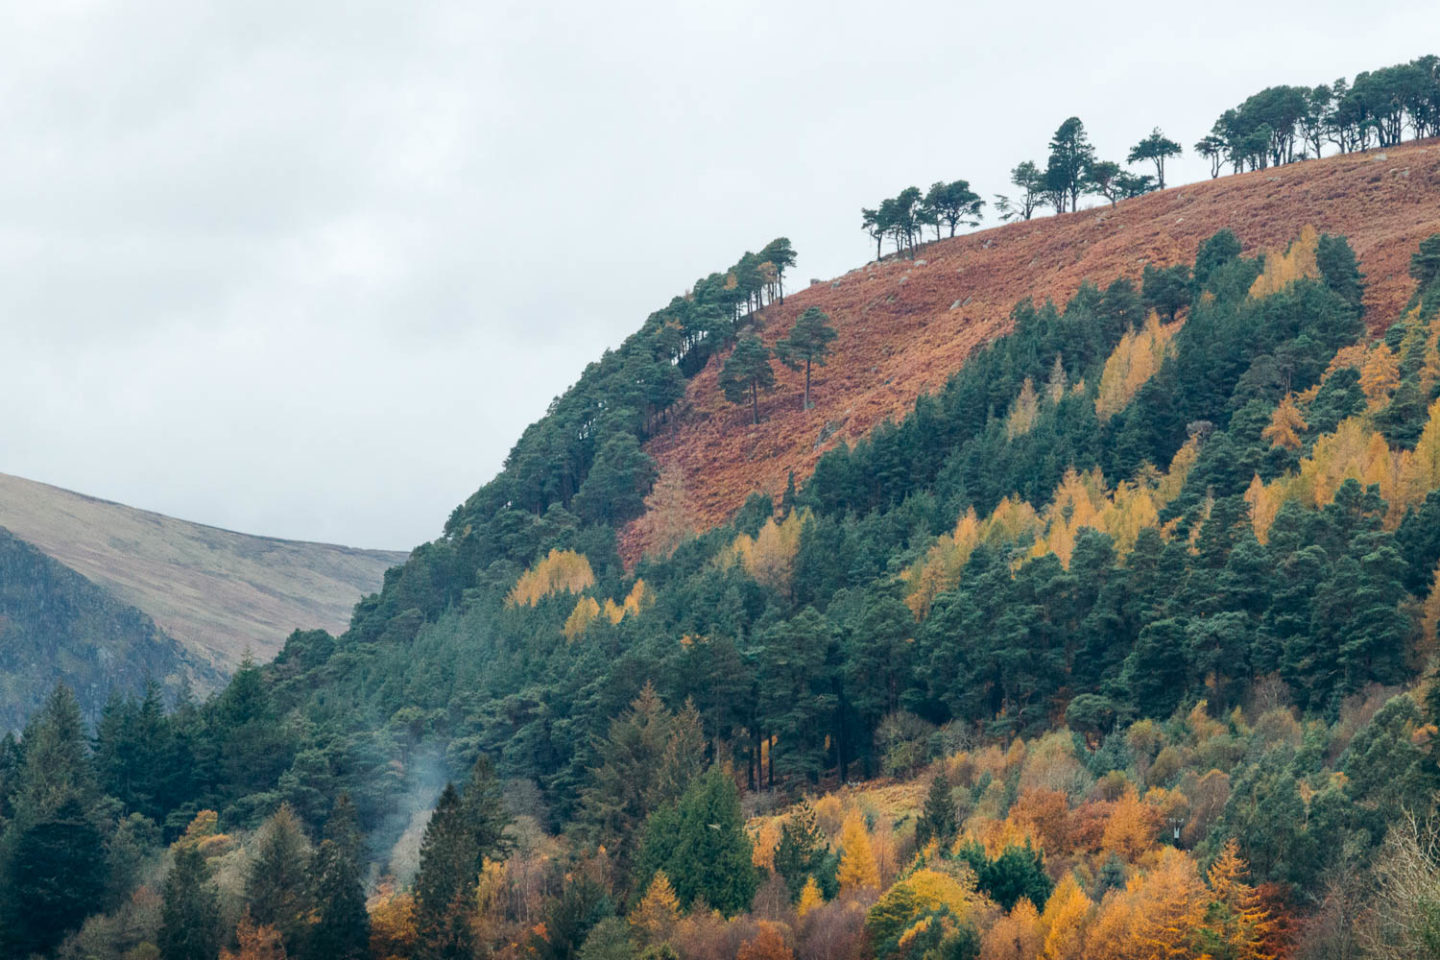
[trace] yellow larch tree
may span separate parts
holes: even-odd
[[[984,935],[981,946],[981,960],[1035,960],[1039,955],[1045,940],[1043,925],[1037,909],[1028,898],[1021,897],[1008,914],[999,918]]]
[[[842,892],[851,892],[865,888],[878,889],[880,885],[879,866],[873,850],[869,834],[859,811],[855,810],[846,817],[839,841],[844,852],[836,875]]]
[[[1370,411],[1374,411],[1385,405],[1398,387],[1400,382],[1399,369],[1399,359],[1386,343],[1382,342],[1371,349],[1367,354],[1361,369],[1359,384],[1367,399]]]
[[[1237,842],[1232,838],[1226,843],[1206,875],[1212,894],[1205,916],[1207,934],[1223,947],[1225,956],[1240,960],[1273,960],[1274,952],[1269,948],[1277,925],[1253,886],[1247,882],[1248,866],[1239,856]]]
[[[1141,800],[1134,786],[1130,784],[1119,799],[1115,801],[1103,832],[1102,841],[1103,850],[1117,854],[1123,859],[1133,863],[1156,845],[1160,827],[1160,818],[1155,808]]]
[[[563,626],[562,631],[567,640],[572,642],[584,635],[593,621],[600,616],[600,605],[592,596],[581,596]]]
[[[1124,890],[1107,895],[1089,932],[1085,957],[1107,957],[1111,960],[1188,960],[1201,955],[1195,944],[1208,900],[1208,892],[1193,861],[1181,851],[1167,846],[1161,850],[1155,867],[1147,873],[1132,877]]]
[[[663,942],[669,938],[679,918],[679,904],[674,889],[665,872],[661,870],[656,872],[649,885],[643,898],[629,914],[629,921],[644,946]]]
[[[769,818],[759,824],[752,834],[752,865],[769,870],[774,870],[774,856],[779,844],[781,831],[777,819]]]
[[[1257,299],[1281,292],[1299,280],[1319,278],[1320,274],[1316,260],[1319,237],[1314,227],[1307,224],[1284,253],[1266,253],[1264,270],[1253,283],[1248,296]]]
[[[1127,331],[1107,359],[1103,369],[1095,404],[1097,416],[1103,422],[1124,408],[1146,382],[1158,372],[1163,362],[1173,351],[1173,341],[1184,321],[1178,321],[1162,325],[1153,310],[1141,330]]]
[[[646,554],[653,557],[668,558],[680,544],[698,531],[694,507],[688,495],[682,474],[678,469],[664,469],[645,501],[646,511],[635,524],[644,544]]]
[[[1046,392],[1053,404],[1057,404],[1062,400],[1069,385],[1067,375],[1063,363],[1061,355],[1057,354],[1049,375],[1046,386]]]
[[[370,921],[370,954],[377,960],[398,960],[412,956],[418,940],[418,932],[415,915],[415,902],[412,894],[399,892],[392,878],[383,879],[368,906]]]
[[[533,606],[546,597],[560,592],[579,593],[595,585],[595,577],[588,559],[584,555],[571,550],[552,549],[547,556],[520,577],[506,599],[506,605],[512,607],[524,605]]]
[[[813,876],[809,876],[801,892],[796,908],[797,916],[802,919],[813,910],[825,903],[820,886]]]
[[[804,529],[810,518],[808,508],[790,512],[783,522],[777,523],[772,516],[754,537],[741,533],[719,559],[724,566],[738,562],[756,582],[788,595],[794,562]]]
[[[1006,420],[1007,436],[1011,440],[1029,433],[1037,419],[1039,406],[1038,398],[1033,381],[1029,376],[1023,380],[1021,391],[1012,405]]]
[[[1302,444],[1301,433],[1309,427],[1295,402],[1293,392],[1285,397],[1272,414],[1271,422],[1262,432],[1261,436],[1273,445],[1292,450],[1299,449]]]
[[[1041,918],[1045,934],[1043,946],[1040,955],[1045,960],[1084,960],[1085,934],[1095,907],[1071,873],[1067,873],[1051,894]]]

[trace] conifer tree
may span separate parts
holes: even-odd
[[[946,850],[954,840],[959,828],[949,780],[942,771],[932,778],[922,814],[916,825],[916,846],[923,846],[933,840],[939,844],[942,851]]]
[[[774,373],[771,363],[771,352],[758,337],[751,335],[740,338],[723,368],[719,380],[723,394],[730,403],[741,404],[748,400],[752,408],[752,423],[758,425],[758,391],[773,389],[775,382]]]
[[[355,807],[343,793],[337,800],[325,828],[325,834],[316,858],[313,900],[316,915],[315,924],[307,940],[306,956],[315,960],[362,960],[368,955],[370,928],[363,881],[361,841]]]
[[[644,896],[630,913],[628,919],[643,945],[657,944],[667,940],[679,918],[679,904],[674,889],[664,871],[659,869],[652,878]]]
[[[852,811],[845,821],[841,832],[840,843],[843,853],[838,872],[838,879],[842,893],[850,892],[864,888],[879,889],[880,883],[878,862],[875,857],[869,835],[859,811]]]
[[[808,876],[801,892],[796,908],[796,915],[802,919],[811,911],[825,903],[823,894],[814,876]]]
[[[735,783],[725,771],[715,767],[695,780],[677,805],[659,809],[649,819],[640,858],[641,875],[664,869],[682,906],[688,906],[699,899],[729,916],[748,908],[759,881],[752,863],[752,844],[745,827]]]
[[[781,826],[780,839],[775,852],[774,868],[784,879],[793,901],[808,882],[813,882],[826,854],[825,837],[818,824],[815,812],[808,800],[804,800]]]
[[[263,824],[257,836],[258,846],[247,880],[245,892],[251,915],[258,926],[272,926],[281,933],[288,953],[296,952],[304,936],[311,906],[309,875],[311,850],[300,823],[288,805],[283,806]]]
[[[158,944],[161,960],[215,960],[219,946],[219,903],[210,878],[209,868],[196,844],[182,841],[173,847],[173,864],[164,882],[162,916]]]
[[[465,819],[460,795],[453,784],[447,784],[440,796],[422,839],[420,854],[420,869],[415,882],[416,918],[419,952],[427,960],[459,960],[469,956],[473,949],[468,923],[471,910],[471,891],[478,880],[477,852]]]
[[[1127,157],[1127,163],[1132,164],[1149,160],[1154,163],[1156,168],[1156,180],[1158,189],[1165,190],[1165,179],[1164,170],[1166,158],[1179,155],[1183,152],[1180,144],[1165,137],[1157,126],[1151,134],[1132,147]]]
[[[801,409],[808,410],[812,405],[810,401],[812,365],[826,366],[829,350],[829,345],[838,335],[830,324],[828,315],[816,307],[809,307],[801,314],[786,337],[776,344],[776,353],[781,362],[790,369],[798,371],[803,367],[805,374],[805,384]]]

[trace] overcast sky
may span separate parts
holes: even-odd
[[[1224,109],[1270,83],[1312,84],[1440,50],[1440,6],[1430,0],[1266,2],[1243,4],[752,3],[271,2],[6,1],[0,50],[0,470],[243,532],[404,549],[436,535],[452,507],[495,473],[514,439],[585,366],[696,278],[783,234],[800,252],[795,283],[845,272],[872,252],[857,211],[908,185],[963,177],[988,198],[1020,159],[1042,160],[1049,133],[1070,114],[1082,117],[1101,156],[1117,159],[1155,124],[1189,147]],[[1186,157],[1170,175],[1177,182],[1207,176],[1203,161]]]

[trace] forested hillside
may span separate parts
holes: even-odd
[[[0,730],[18,731],[58,682],[70,685],[85,716],[94,721],[112,693],[137,693],[150,679],[175,691],[188,682],[216,683],[214,673],[186,653],[178,643],[158,629],[151,619],[0,527]]]
[[[910,350],[911,325],[863,331],[831,302],[784,293],[796,252],[782,238],[701,279],[595,364],[519,440],[503,468],[357,607],[347,632],[297,631],[270,665],[245,664],[217,696],[165,711],[156,692],[111,700],[90,737],[72,693],[60,687],[21,736],[0,743],[0,950],[11,956],[197,958],[723,958],[727,960],[1432,957],[1440,912],[1440,687],[1434,678],[1440,605],[1440,209],[1432,147],[1411,147],[1414,202],[1368,234],[1366,261],[1331,218],[1390,202],[1385,194],[1308,192],[1305,184],[1402,181],[1370,153],[1285,166],[1261,226],[1244,212],[1257,199],[1242,176],[1206,188],[1235,190],[1234,224],[1211,222],[1184,254],[1156,255],[1149,229],[1130,252],[1088,262],[1058,231],[1106,221],[1073,205],[1098,173],[1055,186],[1055,257],[1090,266],[1069,283],[1036,259],[1033,289],[1015,275],[1005,318],[961,345],[936,387],[886,410],[897,417],[825,450],[775,496],[755,492],[719,523],[699,523],[646,450],[681,432],[685,396],[723,396],[733,430],[775,414],[759,400],[772,382],[802,414],[809,375],[818,410],[859,337]],[[1263,97],[1218,130],[1237,165],[1268,169],[1296,157],[1296,143],[1253,121]],[[1150,203],[1154,230],[1184,189],[1116,201],[1116,217]],[[957,244],[1044,241],[1042,225],[1022,222]],[[622,563],[620,530],[644,514],[649,551]],[[897,245],[915,271],[926,255],[907,226]]]

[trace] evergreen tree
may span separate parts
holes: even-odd
[[[0,955],[18,957],[47,953],[71,931],[78,929],[85,917],[99,907],[106,877],[106,861],[102,838],[76,796],[64,798],[57,809],[38,819],[22,819],[5,838],[7,851],[0,894]]]
[[[1132,147],[1127,157],[1127,163],[1133,164],[1138,162],[1149,161],[1155,163],[1156,173],[1156,181],[1158,189],[1165,190],[1165,180],[1164,167],[1167,158],[1180,155],[1182,151],[1180,144],[1165,137],[1157,126],[1151,134]]]
[[[776,344],[776,353],[781,362],[792,370],[805,369],[805,385],[801,409],[810,410],[811,374],[812,364],[826,366],[830,343],[838,336],[835,330],[830,324],[828,315],[816,307],[809,307],[799,316],[787,336]]]
[[[469,923],[474,898],[470,895],[478,880],[477,849],[465,819],[460,794],[452,784],[447,784],[440,796],[423,836],[420,851],[420,869],[415,881],[416,923],[421,956],[427,960],[462,960],[474,952]]]
[[[922,813],[916,823],[916,844],[922,847],[933,839],[938,843],[942,851],[948,849],[958,833],[958,822],[949,780],[942,771],[932,779]]]
[[[219,904],[204,857],[195,844],[182,842],[173,847],[173,863],[163,886],[162,920],[158,938],[160,960],[215,960],[220,946]]]
[[[257,849],[247,877],[245,892],[251,916],[258,926],[273,926],[282,936],[288,953],[296,954],[305,932],[312,906],[310,876],[311,849],[298,820],[288,805],[282,807],[266,821],[257,834]]]
[[[752,335],[740,338],[725,364],[719,378],[720,385],[726,399],[735,404],[750,402],[752,409],[752,424],[759,424],[758,391],[773,389],[775,381],[770,349],[763,344],[758,337]]]
[[[1094,149],[1090,144],[1083,124],[1078,117],[1070,117],[1058,128],[1050,143],[1050,153],[1045,175],[1047,189],[1056,200],[1057,213],[1077,209],[1078,199],[1084,187],[1085,173],[1095,160]]]
[[[781,827],[781,832],[774,858],[774,868],[784,879],[792,900],[798,897],[808,881],[814,881],[826,857],[826,848],[824,835],[818,824],[814,810],[807,800],[803,800]]]
[[[641,855],[641,875],[652,875],[660,869],[667,875],[681,904],[687,907],[698,898],[729,916],[748,908],[759,881],[751,861],[752,845],[747,833],[734,781],[721,769],[713,768],[693,782],[677,806],[661,810],[651,816]]]
[[[361,841],[355,808],[346,794],[340,794],[326,824],[324,837],[315,860],[313,901],[315,909],[315,921],[306,942],[305,956],[317,960],[364,960],[369,954],[369,917],[366,907]]]

